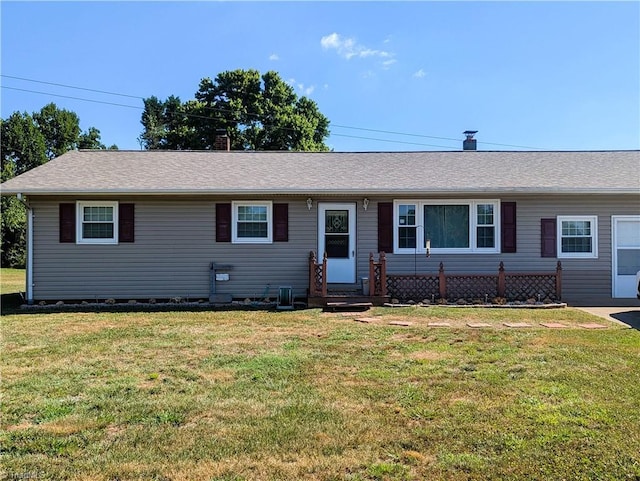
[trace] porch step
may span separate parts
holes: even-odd
[[[325,311],[336,312],[358,312],[365,311],[374,306],[371,302],[327,302],[324,308]]]

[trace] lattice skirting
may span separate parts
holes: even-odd
[[[387,292],[389,296],[403,300],[417,300],[440,298],[439,289],[439,280],[437,275],[435,276],[420,275],[416,276],[410,275],[387,275]]]
[[[546,298],[553,300],[557,300],[556,289],[556,278],[554,275],[536,274],[527,275],[523,274],[519,275],[513,275],[505,274],[505,297],[510,300],[526,300],[531,298],[543,300]]]
[[[460,276],[454,275],[446,275],[446,288],[447,298],[452,300],[463,299],[475,299],[479,298],[483,299],[487,298],[492,299],[498,296],[498,276],[496,275]]]
[[[500,296],[498,285],[499,275],[445,275],[445,285],[443,290],[440,289],[440,278],[436,275],[432,276],[422,275],[387,275],[387,291],[389,296],[402,300],[413,300],[417,302],[426,299],[432,300],[441,298],[441,292],[446,293],[444,297],[448,300],[464,299],[470,301],[475,299],[490,300]],[[543,299],[559,300],[556,294],[556,276],[551,274],[524,274],[510,275],[505,275],[504,297],[509,301],[533,299]]]

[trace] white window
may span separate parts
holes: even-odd
[[[500,251],[499,240],[499,200],[417,200],[413,201],[397,200],[394,204],[394,253],[425,253],[427,240],[430,245],[431,253],[496,253]]]
[[[272,243],[272,202],[232,202],[232,243]]]
[[[557,250],[559,258],[597,258],[597,216],[558,216],[557,221]]]
[[[77,233],[76,238],[78,244],[118,244],[118,203],[105,201],[77,201],[76,224]]]

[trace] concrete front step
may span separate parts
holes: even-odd
[[[362,310],[374,306],[381,306],[385,303],[389,302],[389,296],[376,296],[372,297],[368,296],[362,296],[352,295],[348,296],[340,295],[332,295],[330,294],[326,297],[308,297],[308,307],[337,309],[344,310],[351,308],[354,310],[358,309]]]

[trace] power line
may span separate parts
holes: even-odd
[[[430,144],[421,143],[404,141],[399,141],[395,140],[374,138],[368,137],[358,136],[343,134],[332,133],[331,136],[336,136],[350,138],[376,141],[385,142],[406,144],[420,146],[425,146],[441,148],[448,149],[454,149],[450,146],[446,146]]]
[[[143,97],[120,93],[82,87],[15,76],[0,74],[0,77],[60,87],[129,98],[144,100],[146,99]],[[349,126],[331,123],[330,127],[386,134],[419,138],[425,138],[460,142],[461,139],[403,132]],[[2,88],[45,95],[103,104],[144,110],[144,108],[110,102],[36,91],[12,87],[2,86]],[[435,147],[441,148],[442,146],[423,143],[419,143],[396,140],[365,137],[351,136],[344,134],[331,133],[330,135],[393,143],[398,143],[412,145]],[[477,140],[478,144],[538,150],[545,150],[544,148],[511,144],[497,143]],[[203,106],[204,109],[223,113],[232,111],[229,109]],[[187,113],[179,113],[185,117],[205,119],[210,119],[208,117]],[[259,114],[248,112],[245,114],[259,118]],[[292,128],[282,127],[282,129],[286,130],[297,131]]]
[[[140,110],[144,110],[144,107],[130,105],[78,97],[39,91],[6,86],[2,85],[1,88],[6,89],[25,92],[45,95],[81,101],[128,108]],[[401,144],[422,146],[435,147],[448,149],[452,149],[454,147],[412,142],[388,139],[383,139],[367,137],[347,135],[348,134],[331,133],[332,136],[351,138]],[[175,115],[181,115],[185,117],[210,120],[210,117],[184,112],[180,112]],[[287,127],[281,127],[285,130],[296,131],[295,129]],[[264,124],[262,125],[269,126],[269,124]]]
[[[2,85],[1,88],[6,89],[39,94],[70,99],[96,103],[129,108],[141,110],[144,110],[143,107],[129,105],[97,100],[64,95],[51,93],[19,88],[14,87],[10,87]]]
[[[365,128],[346,126],[336,124],[332,124],[332,126],[341,128],[365,131],[395,135],[409,136],[414,137],[425,138],[429,138],[441,140],[449,140],[459,142],[461,139],[453,138],[432,136],[421,134],[407,133],[384,130]],[[538,147],[524,146],[519,145],[507,144],[488,142],[477,140],[477,143],[482,144],[502,146],[523,148],[539,150],[546,150]],[[428,145],[426,144],[417,144],[420,145]]]
[[[1,77],[24,81],[49,85],[80,90],[110,95],[119,96],[138,99],[144,99],[143,97],[126,94],[119,93],[106,91],[95,89],[73,86],[57,83],[38,80],[21,77],[0,74]]]

